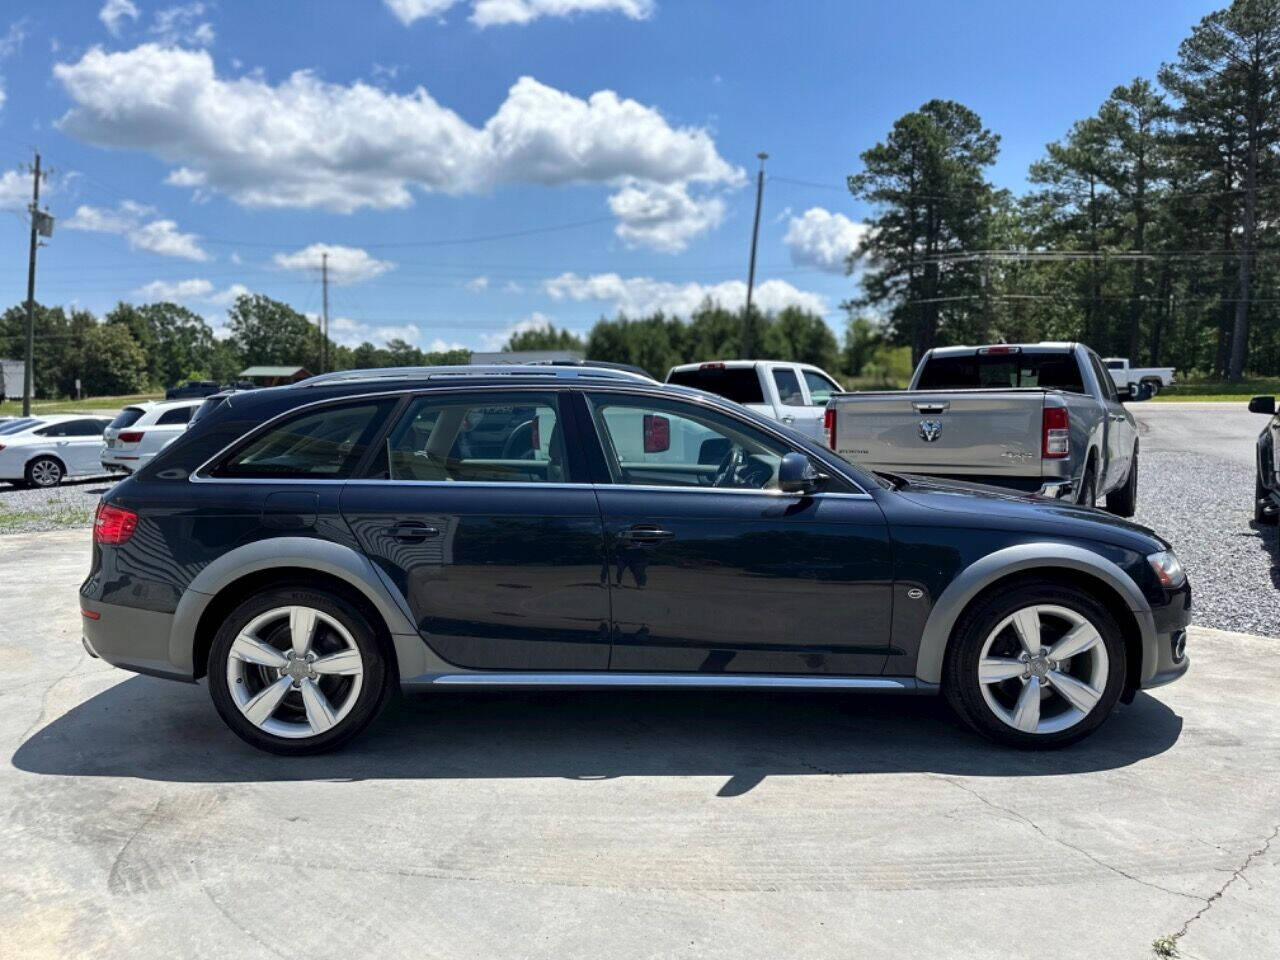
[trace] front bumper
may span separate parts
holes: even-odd
[[[82,642],[89,653],[115,666],[152,676],[195,682],[189,670],[172,662],[170,654],[170,637],[174,618],[172,614],[101,602],[81,595],[79,599],[82,613]]]
[[[1141,689],[1149,689],[1170,683],[1180,678],[1187,672],[1190,662],[1186,653],[1187,631],[1191,621],[1190,585],[1185,585],[1172,595],[1171,601],[1166,605],[1153,608],[1153,618],[1156,630],[1156,638],[1153,662],[1144,662],[1141,681],[1138,685]]]

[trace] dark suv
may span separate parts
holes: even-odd
[[[1029,747],[1061,745],[1092,732],[1120,700],[1184,674],[1191,589],[1169,545],[1142,527],[1095,510],[977,486],[866,472],[789,429],[718,397],[616,370],[544,367],[410,369],[326,375],[295,385],[215,398],[185,434],[104,497],[96,518],[91,572],[80,590],[88,651],[126,669],[189,682],[206,676],[216,709],[238,736],[279,753],[312,753],[342,744],[368,725],[396,686],[765,687],[944,693],[963,720],[997,741]]]

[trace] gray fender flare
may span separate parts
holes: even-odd
[[[405,637],[419,637],[407,614],[403,600],[367,557],[353,549],[330,541],[304,537],[282,537],[260,540],[229,551],[204,567],[186,589],[175,612],[169,640],[169,661],[190,673],[194,674],[193,649],[197,625],[210,600],[227,586],[245,575],[272,568],[295,567],[314,570],[337,577],[361,592],[382,616],[399,652]]]
[[[956,622],[967,605],[978,593],[997,580],[1028,569],[1059,568],[1086,573],[1108,584],[1121,596],[1139,625],[1142,654],[1142,676],[1129,681],[1136,686],[1158,663],[1154,620],[1149,605],[1139,588],[1125,572],[1110,560],[1077,546],[1051,542],[1014,545],[986,555],[966,568],[952,581],[935,602],[922,634],[916,668],[916,678],[931,684],[941,684],[945,651]]]

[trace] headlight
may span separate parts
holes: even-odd
[[[1148,561],[1163,586],[1170,589],[1180,588],[1186,581],[1185,571],[1173,551],[1162,551],[1147,556]]]

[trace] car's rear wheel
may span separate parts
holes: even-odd
[[[283,755],[312,754],[334,749],[350,740],[373,721],[388,697],[390,673],[387,657],[371,624],[356,608],[338,596],[303,588],[278,588],[255,595],[235,609],[218,630],[209,652],[208,673],[211,696],[220,715],[236,734],[255,747]]]
[[[1080,483],[1080,488],[1076,499],[1077,504],[1092,507],[1096,505],[1097,493],[1096,461],[1090,456]]]
[[[42,456],[34,459],[27,465],[25,473],[26,481],[30,486],[45,488],[56,486],[61,482],[65,473],[62,463],[56,457]]]
[[[1123,690],[1126,665],[1124,644],[1118,625],[1103,605],[1085,591],[1047,581],[1036,581],[989,595],[963,614],[948,649],[944,681],[944,694],[959,716],[982,734],[1000,743],[1031,749],[1063,746],[1087,736],[1106,719]]]
[[[1106,507],[1109,512],[1121,517],[1132,517],[1136,511],[1138,476],[1138,447],[1135,443],[1132,453],[1129,472],[1125,482],[1120,488],[1105,495]]]

